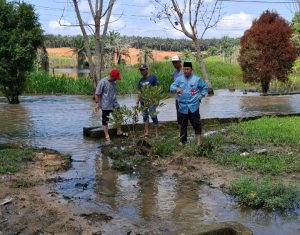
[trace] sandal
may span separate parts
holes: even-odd
[[[122,132],[121,134],[117,134],[118,137],[128,137],[129,136],[127,132]]]

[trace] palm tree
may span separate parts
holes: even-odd
[[[150,59],[153,61],[154,61],[154,57],[151,49],[147,48],[144,48],[140,50],[137,56],[138,58],[139,63],[146,63],[150,60],[147,60]]]

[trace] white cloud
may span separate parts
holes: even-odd
[[[242,12],[241,12],[237,14],[228,15],[223,17],[217,26],[217,31],[219,31],[219,33],[227,34],[229,36],[236,36],[234,37],[241,36],[244,32],[244,31],[250,28],[253,20],[254,20],[255,16]]]
[[[148,16],[153,15],[151,14],[155,12],[155,6],[152,4],[146,7],[141,11],[139,15],[144,16]]]
[[[63,28],[67,26],[69,26],[72,24],[66,20],[61,20],[60,22],[57,20],[53,20],[49,22],[49,27],[50,29],[54,29],[54,30],[56,29]]]
[[[47,33],[53,34],[70,35],[76,35],[81,34],[80,28],[75,26],[70,26],[72,25],[69,21],[65,20],[61,20],[60,22],[57,20],[53,20],[48,23],[48,28]]]
[[[120,18],[121,19],[117,18],[119,17],[111,16],[110,19],[109,29],[112,30],[113,30],[117,31],[125,27],[126,25],[126,23]]]

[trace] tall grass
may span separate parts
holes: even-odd
[[[83,77],[84,78],[75,79],[68,77],[64,75],[62,76],[58,76],[46,73],[40,72],[32,72],[27,76],[26,81],[25,93],[30,94],[50,94],[57,93],[68,94],[87,95],[92,94],[92,83],[90,79]]]
[[[206,60],[206,68],[211,82],[214,89],[229,88],[241,88],[250,87],[250,85],[244,84],[241,80],[241,71],[238,65],[224,62],[218,57],[211,57]],[[135,93],[136,91],[138,82],[141,76],[137,65],[133,66],[119,66],[121,73],[122,81],[117,82],[118,92],[121,93]],[[160,62],[156,62],[149,64],[149,73],[155,75],[158,79],[162,87],[164,92],[168,91],[170,86],[173,81],[171,75],[174,69],[170,61],[162,61]],[[193,60],[193,69],[195,74],[201,77],[201,74],[199,66],[197,62]]]
[[[53,68],[61,68],[76,67],[77,65],[76,59],[75,57],[61,56],[49,56],[50,67]]]

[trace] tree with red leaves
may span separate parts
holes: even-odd
[[[261,83],[262,93],[267,93],[269,89],[270,81],[274,79],[284,82],[288,82],[288,75],[291,70],[296,57],[296,48],[291,39],[292,35],[292,30],[287,21],[275,12],[264,11],[258,20],[254,20],[250,29],[246,30],[240,41],[241,48],[238,60],[243,72],[243,81],[251,83]]]

